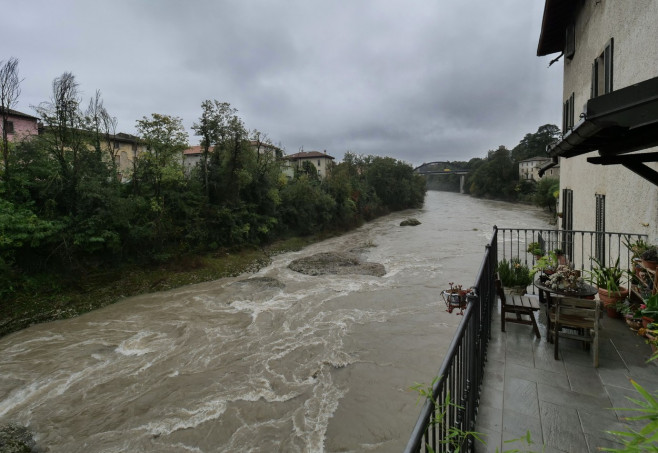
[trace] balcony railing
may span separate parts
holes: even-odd
[[[615,264],[618,257],[621,270],[632,268],[631,264],[632,254],[624,244],[634,242],[640,239],[647,241],[649,237],[645,234],[633,233],[603,232],[576,230],[539,229],[498,228],[498,245],[500,252],[500,259],[508,259],[517,258],[523,263],[531,267],[536,263],[537,257],[527,252],[527,248],[530,243],[536,242],[540,244],[543,254],[560,249],[572,266],[583,271],[585,276],[592,270],[595,258],[607,267]],[[534,286],[532,292],[536,292]]]
[[[561,248],[567,257],[578,269],[592,270],[592,257],[596,257],[604,265],[613,265],[619,257],[621,269],[628,268],[631,261],[631,252],[623,245],[640,239],[647,240],[647,235],[638,234],[569,230],[498,228],[494,226],[493,235],[485,250],[485,254],[474,284],[475,294],[470,300],[431,390],[433,397],[426,400],[404,452],[450,452],[455,451],[474,452],[474,439],[469,436],[454,436],[456,430],[462,433],[474,430],[488,342],[491,334],[491,317],[497,303],[494,284],[494,275],[500,249],[502,259],[518,258],[530,266],[535,264],[536,258],[526,251],[530,242],[539,242],[544,253]]]
[[[469,298],[469,304],[460,323],[432,388],[432,398],[426,400],[405,451],[410,452],[426,452],[473,451],[474,446],[472,437],[455,437],[451,435],[456,429],[462,432],[470,431],[474,429],[488,342],[491,334],[491,315],[495,305],[495,289],[493,277],[497,259],[497,232],[495,228],[491,242],[486,246],[485,254],[474,285],[475,295]],[[443,405],[448,399],[452,404]]]

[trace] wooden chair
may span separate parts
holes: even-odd
[[[495,282],[497,292],[501,302],[501,331],[505,332],[505,326],[506,322],[510,322],[531,325],[537,338],[541,338],[540,332],[533,312],[540,310],[539,301],[537,297],[514,295],[506,296],[498,275]],[[530,319],[524,319],[523,315],[527,315]],[[508,316],[508,314],[515,316]]]
[[[549,335],[554,341],[554,358],[558,360],[559,337],[581,341],[587,345],[592,344],[593,364],[595,368],[599,366],[599,350],[598,341],[599,337],[600,307],[599,302],[595,300],[563,297],[553,299],[553,306],[549,311],[548,315],[551,322],[551,329]]]

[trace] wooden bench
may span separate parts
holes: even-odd
[[[559,338],[566,338],[584,342],[587,345],[592,344],[593,362],[594,367],[598,367],[599,361],[598,333],[600,320],[600,307],[599,302],[595,300],[564,297],[553,298],[553,306],[549,311],[548,315],[551,322],[551,329],[548,336],[553,339],[554,345],[554,356],[555,360],[559,360],[558,348]]]
[[[505,326],[506,322],[510,322],[531,325],[537,338],[541,338],[540,332],[533,312],[539,311],[540,307],[538,297],[514,295],[506,296],[499,278],[496,278],[495,284],[498,295],[501,301],[501,331],[505,332]],[[523,316],[528,316],[529,319],[524,319]]]

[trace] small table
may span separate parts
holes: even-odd
[[[551,294],[569,297],[580,298],[587,298],[596,295],[599,289],[583,282],[576,290],[558,289],[554,289],[544,284],[538,279],[533,283],[539,290],[539,298],[541,303],[547,302],[550,308],[551,300]]]
[[[551,325],[549,311],[552,304],[551,294],[575,298],[591,298],[598,293],[598,289],[595,287],[585,283],[580,284],[577,289],[573,290],[561,289],[554,289],[544,284],[538,279],[533,283],[539,289],[539,297],[540,303],[546,303],[546,312],[547,328],[550,333]],[[547,339],[551,338],[549,333]]]

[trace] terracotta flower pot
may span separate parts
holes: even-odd
[[[657,268],[658,264],[658,262],[650,261],[649,261],[642,259],[641,261],[643,266],[647,269],[654,270]]]
[[[624,287],[620,287],[619,291],[609,292],[604,288],[599,288],[598,291],[599,298],[605,306],[609,305],[613,305],[627,297],[629,293],[628,289]]]
[[[605,308],[607,312],[608,317],[611,318],[620,318],[621,314],[617,311],[616,306],[613,304],[609,305],[606,305]]]
[[[654,319],[646,316],[643,316],[642,319],[642,327],[647,328],[648,324],[650,324],[654,322]]]

